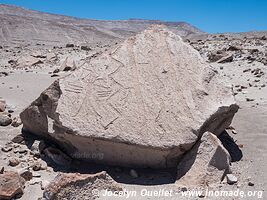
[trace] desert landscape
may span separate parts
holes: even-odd
[[[14,6],[1,4],[0,9],[0,143],[0,199],[91,199],[242,199],[265,199],[267,186],[267,122],[267,32],[253,32],[208,34],[185,22],[168,22],[157,20],[144,20],[138,19],[107,21],[83,19],[34,11]]]

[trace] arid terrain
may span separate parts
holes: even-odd
[[[0,191],[1,199],[18,198],[24,200],[33,199],[126,199],[165,199],[266,199],[267,181],[267,86],[267,32],[207,34],[184,22],[166,22],[146,20],[104,21],[81,19],[32,11],[12,6],[0,5],[0,132],[1,136],[0,143]],[[163,151],[171,151],[179,146],[181,155],[200,141],[188,142],[198,136],[196,131],[176,145],[171,138],[162,137],[159,141],[148,135],[149,140],[132,135],[126,136],[121,133],[121,137],[114,135],[107,137],[99,134],[97,137],[116,141],[127,140],[127,146],[124,153],[115,148],[110,149],[106,146],[90,155],[89,160],[105,160],[100,152],[107,151],[122,157],[119,159],[106,159],[113,164],[94,163],[74,158],[64,151],[75,138],[65,139],[61,148],[58,137],[50,143],[53,136],[45,133],[38,136],[30,134],[22,127],[36,131],[43,115],[48,113],[49,119],[56,121],[52,108],[54,104],[37,105],[39,100],[50,99],[49,93],[41,93],[58,79],[62,81],[60,91],[64,99],[57,100],[57,105],[78,113],[79,109],[73,111],[79,103],[79,96],[68,96],[64,84],[89,68],[91,62],[101,70],[114,61],[109,56],[114,52],[116,60],[123,58],[124,52],[131,52],[125,58],[125,62],[133,66],[132,55],[140,55],[144,60],[142,64],[146,65],[145,59],[151,56],[152,62],[159,61],[166,65],[162,69],[155,63],[155,69],[160,69],[162,76],[169,75],[168,79],[164,79],[170,88],[177,80],[168,72],[167,65],[171,66],[176,54],[165,55],[165,48],[183,49],[174,53],[188,51],[192,58],[187,60],[179,59],[175,61],[182,66],[193,65],[195,70],[203,66],[212,68],[222,84],[230,88],[239,109],[233,118],[232,124],[228,127],[228,111],[212,119],[215,121],[221,118],[225,119],[219,122],[220,128],[227,125],[226,131],[213,140],[221,141],[231,158],[230,168],[232,176],[213,182],[209,180],[216,176],[201,177],[193,171],[189,181],[205,180],[206,185],[182,185],[177,179],[177,165],[166,163],[173,161],[170,157],[162,165]],[[183,72],[188,79],[178,74],[180,82],[179,91],[189,83],[197,88],[188,87],[185,91],[191,90],[193,94],[199,95],[200,100],[191,100],[202,103],[199,107],[200,111],[192,114],[198,120],[195,126],[202,127],[202,118],[214,114],[208,109],[215,99],[221,102],[223,108],[235,106],[225,89],[206,81],[214,100],[206,100],[207,105],[200,99],[207,94],[198,94],[198,75],[190,72],[186,68]],[[243,191],[245,195],[213,197],[203,194],[182,197],[184,191],[199,190],[218,191]],[[81,130],[89,128],[80,122],[85,116],[72,121],[67,119],[58,128],[72,134],[85,134]],[[32,104],[37,106],[39,116],[29,108],[29,122],[24,119],[24,126],[19,115]],[[123,80],[129,85],[133,82],[132,88],[138,88],[138,81],[132,81],[122,74],[124,76],[112,77],[116,80]],[[149,48],[154,45],[153,41],[160,44],[162,48],[148,53],[141,49],[143,44],[148,45],[142,49]],[[141,153],[124,157],[131,145]],[[148,98],[147,102],[160,110],[167,108]],[[147,67],[143,77],[139,82],[149,79],[152,68]],[[153,24],[164,25],[163,31],[157,29],[153,32],[148,28]],[[156,97],[171,102],[173,97],[167,97],[158,92]],[[200,167],[201,163],[195,168],[212,173],[213,168]],[[172,195],[151,193],[163,190],[172,192]],[[189,104],[183,108],[186,114],[193,112]],[[139,149],[138,143],[154,151],[144,151]],[[212,161],[218,163],[226,157],[222,152],[220,157]],[[104,132],[110,124],[116,126],[115,119],[105,125]],[[126,191],[121,198],[113,191]],[[147,167],[125,165],[127,162],[131,164],[142,164]],[[163,42],[163,38],[174,46],[168,47]],[[161,92],[161,87],[151,80],[152,84]],[[176,35],[181,36],[182,40],[175,43]],[[105,190],[111,191],[112,195],[105,197]],[[86,143],[81,139],[76,149]],[[126,121],[124,126],[119,130],[128,130]],[[179,126],[175,131],[188,130]],[[147,112],[139,113],[139,116],[148,116]],[[92,77],[83,77],[88,83]],[[157,158],[155,149],[161,149]],[[150,158],[141,159],[142,153]],[[125,121],[132,118],[125,114]],[[131,41],[140,47],[135,49]],[[119,82],[111,86],[117,89]],[[94,122],[99,118],[87,118]],[[75,122],[82,124],[78,126],[71,124]],[[106,79],[101,84],[109,84]],[[181,98],[181,103],[189,101]],[[167,123],[162,116],[162,124]],[[176,110],[175,104],[169,107]],[[130,36],[135,37],[122,42]],[[140,194],[150,190],[144,196]],[[154,91],[149,86],[147,91]],[[218,130],[210,128],[205,131]],[[163,55],[161,60],[157,55]],[[133,75],[139,72],[131,71]],[[170,89],[169,93],[177,91]],[[203,123],[212,123],[208,120]],[[80,156],[83,151],[79,149]],[[164,142],[164,147],[160,146]],[[196,154],[201,155],[201,151]]]

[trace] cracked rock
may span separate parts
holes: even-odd
[[[221,78],[216,70],[203,61],[199,53],[189,45],[183,42],[181,38],[163,26],[154,26],[128,39],[113,49],[90,59],[90,63],[86,63],[68,76],[56,81],[47,89],[27,108],[20,114],[24,130],[46,138],[52,138],[62,150],[73,158],[83,160],[120,166],[164,168],[177,166],[177,162],[197,141],[199,136],[208,131],[218,135],[230,125],[233,117],[238,109],[232,94],[232,87]]]

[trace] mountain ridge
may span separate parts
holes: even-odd
[[[32,43],[32,41],[45,41],[52,44],[55,43],[62,44],[70,42],[75,43],[104,43],[107,41],[115,41],[126,38],[139,32],[145,29],[152,24],[163,24],[180,36],[186,36],[198,33],[205,33],[197,28],[185,22],[173,22],[157,20],[134,19],[122,20],[103,20],[80,18],[62,15],[46,13],[23,8],[11,5],[0,4],[0,16],[1,22],[0,37],[0,41],[10,42],[19,41],[28,42]]]

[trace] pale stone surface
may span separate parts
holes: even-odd
[[[207,131],[218,135],[229,125],[238,107],[235,103],[230,85],[226,87],[224,82],[218,77],[217,72],[204,62],[197,51],[183,42],[181,38],[162,26],[155,26],[127,40],[112,50],[92,59],[70,75],[55,82],[30,106],[21,113],[21,118],[25,129],[33,133],[51,138],[61,145],[64,150],[73,157],[101,163],[129,166],[162,168],[176,166],[178,158],[193,146],[200,135]]]
[[[205,132],[198,143],[193,147],[193,149],[188,152],[181,161],[178,166],[177,175],[177,180],[176,184],[182,186],[206,186],[210,184],[216,183],[220,183],[224,178],[226,174],[230,172],[230,156],[226,149],[223,146],[218,138],[213,134],[209,132]]]
[[[43,63],[41,59],[28,55],[21,57],[16,61],[17,63],[16,62],[17,67],[28,67]]]

